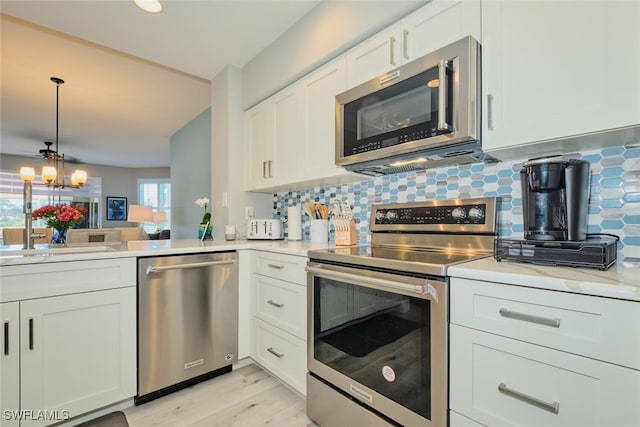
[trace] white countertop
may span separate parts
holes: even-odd
[[[452,266],[448,271],[451,276],[456,277],[518,285],[553,290],[636,301],[640,301],[640,265],[626,264],[618,261],[610,269],[603,271],[597,269],[545,266],[507,261],[498,262],[492,257]]]
[[[308,251],[330,248],[331,244],[320,244],[301,241],[271,241],[255,240],[219,241],[215,240],[202,242],[196,239],[170,239],[166,240],[152,240],[130,241],[115,245],[77,246],[71,246],[54,250],[59,252],[48,252],[44,245],[40,246],[36,245],[36,251],[22,251],[20,246],[6,246],[0,249],[0,266],[32,264],[98,259],[153,256],[207,252],[214,252],[252,249],[275,252],[293,255],[306,256]]]

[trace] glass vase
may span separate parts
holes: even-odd
[[[53,228],[52,233],[52,243],[55,244],[66,244],[68,228]]]
[[[198,239],[201,240],[212,240],[212,225],[210,224],[199,224],[198,227]]]

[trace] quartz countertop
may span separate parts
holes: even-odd
[[[494,258],[490,257],[453,266],[448,271],[451,276],[470,279],[502,283],[581,294],[636,301],[640,301],[640,265],[617,261],[611,268],[605,271],[587,268],[557,267],[507,261],[498,262]]]
[[[301,241],[292,241],[282,240],[276,241],[254,240],[219,241],[202,241],[195,239],[170,239],[166,240],[152,240],[130,241],[112,245],[102,244],[98,245],[70,246],[49,251],[46,245],[36,245],[35,250],[23,251],[19,245],[0,247],[0,266],[16,265],[98,259],[152,256],[242,250],[252,249],[301,256],[307,256],[308,251],[330,248],[332,244],[320,244]]]

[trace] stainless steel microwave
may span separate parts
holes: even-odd
[[[480,44],[470,36],[460,40],[336,96],[336,164],[349,170],[373,176],[451,164],[459,164],[493,160],[482,152],[480,138]]]

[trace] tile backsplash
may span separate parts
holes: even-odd
[[[274,194],[274,218],[286,218],[287,206],[314,201],[329,205],[334,200],[346,201],[352,206],[360,244],[367,244],[371,238],[368,228],[371,204],[481,197],[500,197],[498,223],[500,237],[518,239],[523,238],[522,204],[519,172],[525,159],[519,161],[453,166],[372,178],[344,185],[315,187],[303,190]],[[564,157],[584,159],[590,163],[591,175],[588,226],[588,233],[610,233],[620,237],[618,259],[634,263],[640,262],[640,146],[623,146],[567,155]],[[303,240],[309,240],[309,218],[303,215]]]

